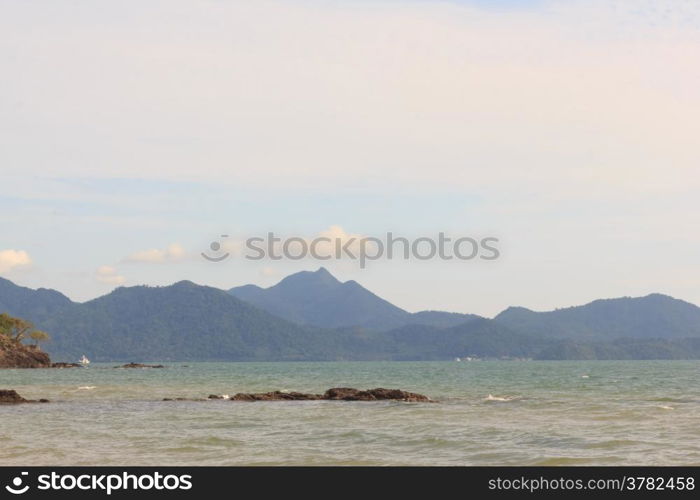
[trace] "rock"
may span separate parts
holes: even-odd
[[[8,339],[0,334],[0,368],[47,368],[51,366],[49,355],[35,346],[26,345]]]
[[[331,388],[323,395],[323,399],[330,400],[357,401],[367,401],[390,400],[413,402],[431,402],[430,398],[420,394],[404,391],[397,389],[390,389],[378,388],[367,390],[360,390],[352,388]]]
[[[24,403],[28,401],[22,397],[14,390],[0,390],[0,403],[11,404]]]
[[[322,395],[309,393],[275,391],[264,393],[238,393],[232,396],[211,394],[205,399],[165,398],[162,401],[195,401],[218,400],[227,400],[243,402],[270,401],[316,401],[320,400],[341,401],[379,401],[383,400],[413,402],[435,402],[429,398],[421,394],[394,389],[377,388],[366,390],[361,390],[353,388],[331,388]]]
[[[0,390],[0,404],[9,404],[32,403],[47,403],[50,401],[48,399],[32,400],[27,400],[19,395],[15,390]]]
[[[318,400],[322,398],[320,395],[295,392],[289,392],[273,391],[275,392],[261,393],[240,393],[236,394],[230,398],[233,401],[246,401],[250,402],[257,401],[299,401]]]
[[[324,399],[331,400],[342,400],[347,401],[358,400],[358,395],[361,391],[357,389],[351,388],[331,388],[324,393]]]
[[[366,391],[370,394],[377,400],[396,400],[410,402],[433,402],[430,398],[424,395],[418,393],[414,393],[397,389],[392,389],[377,388]]]
[[[137,363],[133,363],[133,362],[121,366],[117,366],[113,368],[164,368],[164,365],[152,365]]]
[[[245,401],[249,402],[258,401],[298,401],[321,400],[352,401],[374,401],[387,400],[413,402],[432,402],[432,400],[426,396],[397,389],[389,389],[379,388],[367,390],[360,390],[353,388],[331,388],[322,395],[294,392],[285,392],[277,391],[265,393],[239,393],[230,398],[233,401]]]
[[[78,363],[56,362],[50,365],[51,368],[63,369],[64,368],[80,368],[83,366],[82,365]]]

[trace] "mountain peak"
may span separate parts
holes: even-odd
[[[335,279],[331,273],[324,266],[320,266],[313,274],[314,274],[318,276],[328,276]]]
[[[276,285],[271,288],[282,287],[312,286],[333,287],[343,284],[338,280],[324,267],[320,267],[317,271],[303,271],[290,275],[283,279]]]
[[[70,305],[72,302],[69,298],[56,290],[44,288],[34,289],[18,285],[9,280],[4,278],[0,278],[0,312],[6,312],[12,315],[20,317],[34,321],[38,321],[53,314],[60,309]]]
[[[176,282],[169,286],[176,287],[193,287],[200,286],[195,283],[189,280],[183,280]]]

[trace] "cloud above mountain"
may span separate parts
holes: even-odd
[[[111,266],[104,265],[99,267],[96,271],[95,276],[98,282],[105,284],[117,286],[126,283],[126,278],[118,273],[117,269]]]
[[[136,252],[130,255],[124,259],[124,262],[133,263],[160,263],[175,262],[184,259],[186,256],[186,251],[180,244],[174,243],[163,249],[154,248]]]
[[[22,250],[7,249],[5,250],[0,250],[0,273],[7,273],[14,270],[27,267],[32,264],[32,260],[27,252]]]

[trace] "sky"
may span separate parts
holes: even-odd
[[[249,283],[269,287],[290,273],[325,266],[342,281],[352,279],[406,310],[438,309],[491,316],[513,304],[544,311],[601,298],[665,293],[700,305],[698,193],[700,189],[700,4],[692,1],[429,1],[425,0],[323,1],[140,0],[118,1],[0,1],[0,62],[0,275],[24,286],[56,288],[78,302],[96,298],[120,286],[165,285],[184,279],[225,289]],[[249,261],[239,253],[241,240],[270,233],[311,239],[317,235],[435,237],[439,234],[498,237],[500,257],[495,261],[379,260],[362,269],[352,260]],[[225,233],[232,257],[221,263],[208,262],[199,255]]]

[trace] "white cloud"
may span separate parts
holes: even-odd
[[[98,268],[95,275],[97,280],[101,283],[105,284],[114,285],[120,285],[126,282],[126,278],[123,276],[118,274],[118,272],[115,268],[111,266],[103,265]]]
[[[186,255],[184,248],[175,242],[164,249],[150,249],[137,252],[125,258],[123,262],[136,263],[158,263],[175,262],[183,259]]]
[[[267,278],[272,277],[276,277],[280,275],[279,271],[271,267],[264,267],[259,270],[259,274],[262,276]]]
[[[29,255],[26,251],[9,249],[0,251],[0,273],[6,273],[18,269],[27,267],[31,265],[32,261]]]
[[[347,248],[349,253],[358,256],[363,251],[361,241],[365,236],[359,234],[349,233],[339,225],[333,225],[322,231],[313,238],[308,238],[306,243],[310,246],[315,239],[316,243],[314,247],[316,255],[324,258],[328,257],[335,259],[339,254],[341,259],[348,257],[344,251],[339,253],[338,248]],[[374,252],[374,244],[371,242],[365,244],[365,251],[369,250],[372,255]]]

